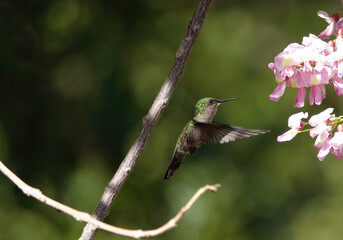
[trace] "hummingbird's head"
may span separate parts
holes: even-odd
[[[195,115],[193,119],[198,122],[212,122],[214,116],[215,116],[218,106],[223,103],[229,101],[233,100],[237,100],[239,98],[222,99],[224,100],[217,99],[210,97],[200,99],[196,104],[195,109]]]

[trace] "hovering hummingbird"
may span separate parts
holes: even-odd
[[[268,130],[247,129],[245,128],[232,126],[212,121],[217,111],[218,106],[227,101],[237,100],[238,98],[223,99],[223,100],[207,97],[199,100],[195,106],[195,115],[191,121],[185,126],[177,141],[172,159],[165,174],[164,179],[168,179],[173,176],[188,153],[192,155],[201,144],[216,143],[227,143],[243,138],[266,133],[270,131]]]

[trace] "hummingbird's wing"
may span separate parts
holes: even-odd
[[[269,130],[248,129],[246,128],[232,126],[225,124],[214,122],[210,123],[196,123],[194,130],[190,137],[196,140],[200,140],[204,143],[208,144],[209,143],[226,143],[234,141],[238,139],[244,138],[269,132]]]

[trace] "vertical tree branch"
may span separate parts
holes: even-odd
[[[113,177],[108,184],[98,205],[92,216],[102,222],[107,215],[114,200],[121,188],[128,178],[134,167],[139,156],[144,149],[149,138],[156,124],[169,101],[179,80],[183,75],[185,66],[192,48],[199,34],[206,15],[213,0],[200,0],[200,1],[190,22],[185,36],[182,41],[177,51],[174,63],[168,76],[155,99],[149,111],[143,120],[143,124],[138,135],[122,163]],[[87,224],[84,229],[80,240],[88,240],[93,239],[97,231],[97,227],[91,224]]]

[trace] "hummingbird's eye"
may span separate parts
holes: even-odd
[[[213,104],[215,102],[211,99],[207,102],[209,102],[209,104]]]

